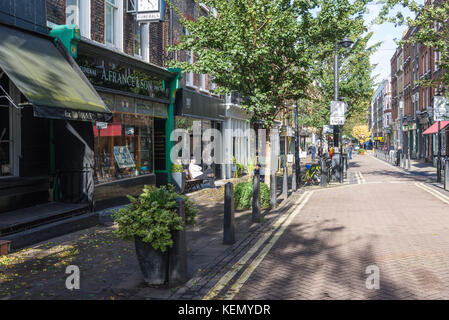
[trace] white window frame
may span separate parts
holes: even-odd
[[[434,50],[434,71],[438,71],[439,68],[440,56],[439,52],[436,50]]]
[[[209,91],[206,85],[207,81],[206,80],[206,74],[201,74],[200,77],[200,89],[203,91],[209,92],[207,91]]]
[[[127,5],[126,8],[126,12],[129,13],[136,13],[137,11],[137,0],[126,0]]]
[[[186,72],[186,85],[191,87],[195,87],[194,82],[194,76],[193,72]],[[190,52],[186,52],[187,58],[187,62],[189,62],[191,64],[195,63],[194,62],[193,52],[191,50]]]
[[[194,76],[193,72],[187,72],[185,73],[186,79],[186,86],[189,86],[195,88],[194,81]],[[195,63],[194,62],[194,56],[192,51],[188,52],[186,52],[186,60],[191,64]],[[184,33],[186,36],[189,35],[189,31],[185,28],[184,29]]]
[[[124,14],[123,0],[115,0],[115,4],[111,3],[112,0],[105,0],[105,44],[108,46],[113,47],[122,51],[123,51],[123,17],[124,19],[123,12]],[[113,42],[108,42],[107,36],[107,32],[108,28],[106,21],[107,11],[111,6],[113,10],[113,27],[112,34]]]
[[[74,24],[78,25],[81,33],[81,36],[87,38],[91,39],[91,0],[73,0],[77,3],[75,4],[76,8],[76,16],[73,21],[69,21],[68,13],[68,6],[66,0],[66,24]]]

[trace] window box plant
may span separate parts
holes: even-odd
[[[198,209],[190,199],[175,192],[173,186],[169,185],[158,188],[151,186],[146,186],[140,196],[136,198],[129,196],[130,204],[125,207],[120,209],[113,214],[113,218],[118,225],[117,233],[123,240],[134,240],[137,256],[142,273],[146,282],[152,285],[159,285],[166,284],[168,280],[169,252],[170,248],[173,247],[173,233],[184,229],[185,225],[194,225]],[[178,214],[176,201],[179,197],[185,200],[185,222]]]
[[[186,174],[182,166],[178,164],[173,164],[171,170],[172,181],[174,185],[175,189],[175,191],[182,194],[185,190],[186,178]]]

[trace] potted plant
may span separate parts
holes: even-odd
[[[367,154],[366,153],[366,150],[361,148],[361,149],[358,150],[358,154],[363,155]]]
[[[173,164],[171,168],[171,174],[173,183],[175,187],[175,191],[179,193],[184,193],[185,189],[186,178],[186,174],[181,164]]]
[[[159,188],[152,186],[145,186],[141,195],[136,198],[129,196],[130,204],[125,207],[118,210],[112,216],[115,221],[118,225],[117,233],[123,240],[134,240],[137,258],[145,280],[148,284],[155,285],[165,284],[168,279],[168,272],[169,256],[168,251],[173,245],[172,232],[182,230],[187,225],[194,225],[198,209],[190,199],[175,192],[173,186],[169,185]],[[185,223],[178,214],[176,201],[179,197],[185,200]]]

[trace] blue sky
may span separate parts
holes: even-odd
[[[378,64],[372,75],[379,75],[375,78],[378,82],[390,76],[390,60],[394,53],[397,46],[395,42],[395,39],[399,40],[406,29],[404,26],[399,27],[395,27],[394,24],[389,23],[385,23],[381,25],[373,25],[372,22],[377,16],[382,6],[378,4],[371,4],[369,7],[369,11],[366,16],[366,20],[370,30],[374,32],[374,34],[369,44],[373,44],[381,41],[382,43],[377,52],[371,57],[371,64]]]

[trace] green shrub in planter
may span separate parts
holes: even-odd
[[[366,151],[365,149],[359,149],[358,152],[359,154],[363,154],[367,152]]]
[[[177,164],[173,164],[171,168],[171,172],[173,173],[178,172],[182,172],[180,173],[184,172],[184,170],[182,166],[182,165]]]
[[[245,182],[237,184],[234,188],[234,203],[236,209],[241,209],[245,210],[250,209],[252,204],[253,186],[253,182]],[[262,208],[266,208],[270,207],[270,192],[268,186],[264,183],[260,183],[260,202]]]
[[[173,246],[171,231],[181,230],[185,227],[182,219],[177,213],[177,209],[176,198],[183,198],[185,201],[185,209],[186,225],[194,225],[196,222],[196,217],[198,210],[194,203],[188,197],[175,193],[172,184],[165,187],[157,188],[153,186],[145,186],[141,195],[136,198],[127,196],[131,203],[125,207],[115,212],[112,216],[118,226],[117,234],[124,240],[131,240],[138,236],[144,243],[151,244],[154,249],[164,252],[169,248]]]

